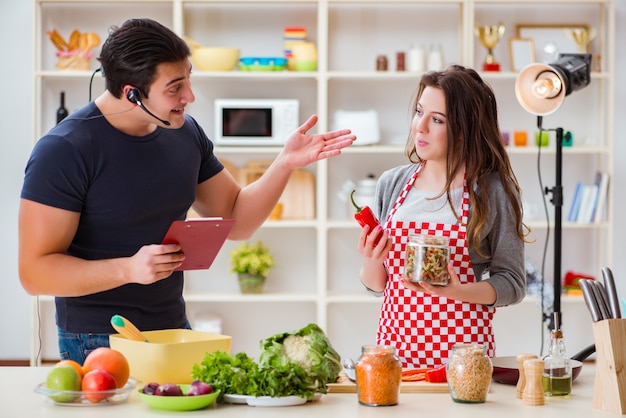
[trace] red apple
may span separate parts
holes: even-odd
[[[91,392],[84,395],[86,399],[93,403],[97,403],[111,396],[111,393],[96,393],[103,391],[108,391],[116,389],[116,385],[115,380],[112,374],[102,369],[95,369],[85,374],[82,380],[82,392]]]

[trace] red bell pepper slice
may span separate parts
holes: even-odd
[[[432,383],[443,383],[447,382],[446,365],[447,364],[443,364],[435,368],[428,370],[426,373],[426,381]]]

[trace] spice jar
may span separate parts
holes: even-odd
[[[449,277],[448,270],[448,265],[450,258],[449,237],[425,235],[416,235],[411,237],[406,250],[406,257],[404,269],[405,280],[416,283],[422,281],[434,285],[444,286],[448,284]]]
[[[493,367],[490,358],[486,355],[487,345],[471,344],[457,344],[452,347],[450,359],[447,366],[447,379],[453,401],[460,403],[485,403],[492,376]]]
[[[358,400],[360,404],[370,406],[387,406],[396,405],[398,402],[401,379],[402,368],[394,347],[390,346],[372,345],[366,345],[362,347],[362,353],[355,367],[357,387]]]
[[[405,52],[397,52],[396,55],[396,70],[400,72],[405,71]]]
[[[376,59],[376,70],[379,71],[387,71],[388,67],[388,61],[386,56],[384,55],[378,55]]]

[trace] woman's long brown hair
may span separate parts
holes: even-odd
[[[511,166],[508,154],[501,139],[496,99],[492,88],[484,82],[475,70],[454,64],[442,72],[428,72],[422,76],[417,92],[410,106],[413,118],[417,110],[417,104],[425,88],[430,87],[441,89],[444,93],[446,105],[447,135],[448,140],[446,172],[446,191],[447,199],[458,220],[459,216],[451,203],[451,185],[455,175],[465,162],[465,172],[472,210],[468,226],[468,241],[479,251],[479,244],[489,209],[487,194],[487,175],[497,172],[515,216],[519,237],[524,241],[530,229],[523,223],[523,208],[521,200],[521,190]],[[405,152],[410,161],[416,163],[422,161],[417,153],[413,135],[409,134]]]

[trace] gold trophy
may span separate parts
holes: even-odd
[[[596,34],[594,29],[579,28],[575,28],[565,32],[575,41],[579,53],[590,53],[590,42],[595,38]]]
[[[505,31],[504,25],[500,22],[498,25],[484,26],[477,25],[475,28],[475,34],[479,40],[483,47],[485,47],[488,51],[486,58],[483,64],[483,71],[500,71],[500,64],[496,62],[493,53],[493,49],[498,43],[502,37]]]

